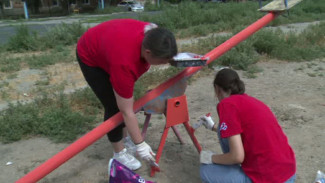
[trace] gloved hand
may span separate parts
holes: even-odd
[[[207,164],[213,164],[212,160],[212,156],[216,154],[217,153],[215,153],[211,151],[204,151],[202,150],[200,154],[200,163]]]
[[[210,113],[209,113],[205,115],[200,117],[200,123],[201,123],[208,129],[212,130],[214,125],[215,125],[215,122],[213,121],[211,115],[210,117]]]
[[[144,141],[141,143],[136,145],[136,149],[137,153],[139,156],[141,158],[151,163],[154,162],[155,162],[155,160],[154,156],[156,155],[152,150],[150,146]]]

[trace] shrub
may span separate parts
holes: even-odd
[[[10,72],[19,71],[21,69],[20,64],[22,62],[21,58],[12,58],[7,56],[6,54],[6,56],[2,55],[4,56],[0,58],[0,71],[3,72]]]
[[[22,51],[33,51],[38,50],[41,46],[39,43],[39,38],[36,32],[30,33],[28,28],[27,26],[22,24],[16,28],[16,34],[13,36],[9,38],[6,49],[9,51],[21,52]]]
[[[249,66],[257,62],[257,61],[259,57],[257,53],[255,51],[253,47],[249,41],[244,41],[235,47],[219,58],[218,62],[219,64],[228,66],[232,67],[236,69],[247,70]]]
[[[63,23],[49,30],[49,32],[47,32],[45,36],[42,37],[42,38],[45,43],[46,48],[54,48],[59,45],[70,45],[76,43],[80,36],[85,32],[87,28],[83,27],[81,23],[80,22],[69,24]]]
[[[15,36],[10,37],[8,42],[5,46],[5,49],[9,51],[21,52],[24,51],[35,51],[42,50],[50,48],[54,48],[60,45],[68,45],[75,44],[80,36],[88,29],[79,22],[77,23],[67,24],[63,23],[49,30],[44,36],[40,37],[36,32],[30,33],[28,27],[25,25],[21,25],[17,27],[17,32]]]
[[[8,109],[0,113],[0,138],[2,142],[7,143],[17,141],[21,139],[21,138],[30,134],[34,134],[35,130],[38,128],[39,120],[38,110],[36,106],[32,104],[26,105],[24,105],[20,103],[16,104],[17,105],[10,104]]]
[[[274,32],[274,31],[269,30],[267,31],[261,31],[255,34],[252,41],[253,42],[253,46],[256,51],[261,54],[270,54],[275,50],[277,46],[281,44],[283,41],[279,36],[279,30],[278,32]]]
[[[92,127],[92,125],[95,115],[85,115],[82,113],[74,111],[71,107],[69,97],[63,94],[55,95],[52,98],[45,94],[39,98],[37,98],[34,102],[27,104],[18,103],[16,104],[10,104],[8,109],[0,112],[0,140],[5,143],[17,141],[25,137],[39,135],[48,137],[56,142],[65,142],[74,140],[79,135],[85,132]]]
[[[51,107],[44,111],[40,117],[40,121],[39,126],[37,130],[37,134],[40,134],[48,137],[56,142],[65,142],[74,140],[78,135],[83,133],[91,127],[90,123],[93,118],[90,116],[85,116],[77,112],[72,111],[64,95],[60,95],[58,102],[56,107]]]

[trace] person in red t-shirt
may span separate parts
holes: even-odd
[[[173,33],[154,24],[131,19],[115,19],[100,24],[90,29],[82,35],[77,44],[77,58],[83,74],[89,85],[105,108],[104,121],[120,111],[124,119],[124,123],[114,129],[107,134],[108,138],[112,145],[114,150],[114,154],[113,158],[130,168],[131,170],[135,170],[141,167],[141,163],[125,148],[125,139],[123,140],[125,125],[128,132],[133,141],[129,140],[126,144],[135,143],[135,148],[137,153],[141,158],[150,162],[155,161],[153,152],[151,148],[144,140],[141,135],[136,116],[133,110],[133,102],[134,104],[133,91],[134,85],[138,78],[149,69],[151,65],[167,64],[177,53],[177,46]]]
[[[201,151],[200,156],[201,165],[200,170],[201,179],[205,182],[211,183],[216,182],[226,183],[231,182],[237,183],[242,182],[274,183],[295,182],[296,163],[294,153],[288,142],[288,140],[281,128],[275,116],[272,112],[269,107],[262,102],[244,93],[245,91],[245,86],[243,82],[235,71],[231,69],[222,69],[217,74],[213,83],[216,95],[219,101],[217,106],[217,110],[219,117],[219,124],[217,127],[210,116],[203,116],[199,119],[206,128],[217,132],[218,134],[223,154],[218,154],[211,151]]]

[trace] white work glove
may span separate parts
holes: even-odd
[[[213,121],[211,115],[210,117],[210,113],[209,113],[205,115],[200,117],[200,118],[199,122],[203,124],[206,128],[212,130],[214,125],[215,125],[215,122]]]
[[[151,162],[155,162],[155,160],[154,156],[156,155],[152,150],[150,146],[144,141],[141,143],[136,145],[136,151],[139,157],[151,163]]]
[[[207,164],[213,164],[212,160],[212,156],[216,154],[217,153],[215,153],[211,151],[204,151],[202,150],[200,154],[200,163]]]

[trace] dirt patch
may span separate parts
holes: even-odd
[[[247,93],[265,102],[277,116],[280,124],[287,135],[290,143],[295,152],[297,161],[297,183],[313,182],[317,170],[325,171],[325,160],[324,156],[325,148],[324,143],[325,135],[324,131],[325,127],[325,72],[325,59],[311,62],[289,63],[271,61],[258,63],[258,67],[264,69],[255,79],[246,78],[244,72],[238,71],[246,84]],[[181,145],[174,134],[170,131],[164,148],[160,163],[161,171],[154,178],[149,177],[149,169],[145,164],[136,172],[147,179],[163,183],[195,183],[200,182],[199,173],[199,156],[183,126],[177,126],[186,144]],[[0,149],[0,182],[14,182],[33,169],[69,145],[70,144],[56,144],[46,139],[36,137],[31,139],[8,144],[1,144]],[[99,140],[41,180],[40,182],[82,182],[86,183],[95,182],[108,182],[107,169],[107,164],[112,154],[112,148],[104,137]],[[213,92],[212,83],[215,71],[207,75],[203,75],[195,80],[187,87],[186,92],[190,117],[190,123],[196,122],[197,118],[203,114],[211,111],[213,118],[218,119],[215,108],[216,102]],[[151,125],[148,129],[146,140],[156,152],[165,123],[163,115],[152,115]],[[203,149],[208,149],[221,153],[216,134],[201,127],[195,133]],[[140,124],[144,122],[144,117],[143,113],[137,113]],[[71,77],[75,82],[79,77],[75,78]],[[12,161],[11,165],[5,164]],[[77,74],[79,71],[73,69]],[[70,73],[73,71],[68,69]]]

